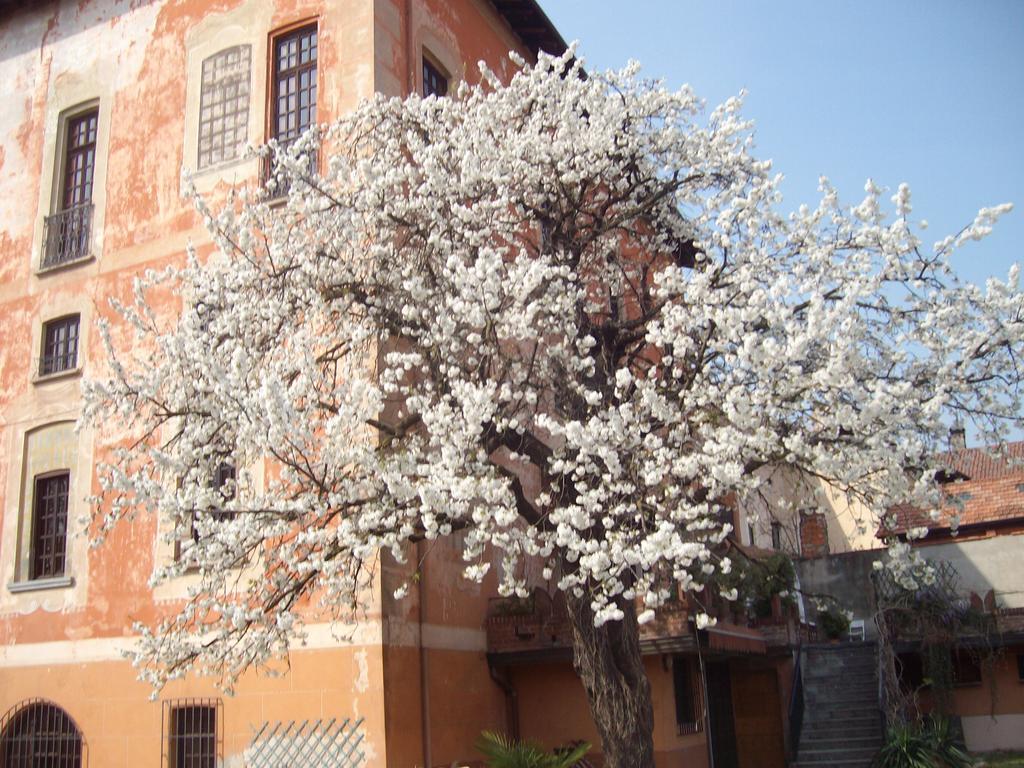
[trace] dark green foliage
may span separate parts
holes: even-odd
[[[484,730],[476,744],[476,749],[483,754],[489,768],[570,768],[583,759],[591,747],[589,743],[583,743],[573,748],[548,752],[534,742],[513,740],[501,734]]]
[[[764,559],[752,560],[737,558],[732,562],[732,568],[728,574],[717,573],[714,580],[720,590],[727,591],[733,588],[737,590],[739,602],[750,606],[754,616],[761,618],[771,615],[771,599],[777,595],[783,595],[782,601],[784,605],[790,606],[795,604],[795,569],[790,558],[783,553],[775,553]]]
[[[817,625],[828,639],[838,639],[846,635],[849,630],[850,621],[847,615],[837,608],[832,607],[823,611],[819,611],[817,615]]]
[[[931,717],[924,723],[917,722],[892,726],[887,733],[886,742],[873,761],[873,768],[970,768],[972,761],[960,746],[947,718]]]

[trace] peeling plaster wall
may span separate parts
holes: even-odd
[[[319,103],[321,120],[331,120],[373,93],[373,0],[62,0],[0,13],[0,76],[9,86],[0,116],[0,540],[0,715],[24,699],[43,697],[63,706],[81,726],[92,766],[159,765],[161,749],[160,703],[148,703],[149,692],[120,653],[133,644],[135,621],[150,623],[173,610],[184,589],[155,595],[148,582],[156,560],[167,555],[154,545],[157,522],[145,517],[119,527],[101,549],[89,550],[84,536],[73,535],[68,544],[70,587],[12,591],[8,585],[22,580],[26,520],[37,450],[29,438],[48,425],[78,418],[80,374],[36,382],[43,322],[70,311],[81,314],[80,366],[86,374],[97,369],[103,355],[94,329],[97,318],[111,316],[108,298],[126,299],[138,270],[180,262],[190,239],[206,252],[209,241],[189,201],[182,197],[181,172],[198,97],[197,78],[203,56],[220,49],[216,41],[226,29],[252,46],[254,83],[250,108],[250,142],[261,143],[267,133],[266,54],[273,29],[304,19],[316,19],[320,28]],[[379,608],[371,604],[367,623],[351,639],[322,627],[306,649],[295,649],[282,677],[247,674],[234,698],[224,698],[225,757],[240,753],[262,720],[362,716],[368,765],[385,765],[382,638]],[[54,208],[60,180],[60,152],[67,111],[88,101],[99,104],[91,259],[54,271],[39,271],[46,217]],[[81,432],[74,447],[69,522],[73,534],[83,533],[76,522],[88,512],[85,496],[99,491],[93,465],[107,450]],[[200,187],[215,203],[234,184],[256,184],[256,163],[203,173]],[[210,681],[190,678],[167,687],[159,698],[218,695]],[[163,296],[159,309],[171,315],[179,310],[175,298]]]
[[[80,366],[87,375],[99,365],[103,354],[93,327],[99,318],[111,318],[108,298],[127,299],[138,270],[181,262],[189,240],[208,253],[209,240],[189,202],[182,197],[181,171],[194,165],[199,72],[203,58],[230,44],[252,45],[249,142],[262,143],[267,133],[267,54],[273,29],[314,17],[320,27],[318,117],[327,122],[377,91],[393,96],[421,90],[421,56],[428,55],[457,82],[478,80],[477,61],[510,78],[509,49],[530,56],[509,26],[486,0],[58,0],[0,13],[0,77],[10,85],[0,119],[0,479],[0,714],[26,697],[47,697],[67,708],[84,730],[92,765],[156,765],[161,745],[159,705],[145,703],[149,692],[119,655],[133,643],[135,621],[151,623],[174,608],[185,584],[154,593],[147,580],[165,551],[155,544],[158,522],[144,517],[116,529],[102,549],[89,551],[81,537],[69,549],[74,588],[14,594],[6,587],[17,575],[19,526],[24,525],[26,436],[45,425],[78,417],[80,375],[37,383],[34,376],[43,323],[60,311],[81,313]],[[383,597],[353,640],[341,640],[322,628],[308,648],[296,652],[284,678],[248,674],[224,708],[227,756],[240,754],[253,724],[272,717],[364,716],[369,765],[408,765],[423,762],[419,678],[425,672],[435,712],[458,711],[458,718],[435,715],[429,725],[433,763],[478,759],[471,745],[481,729],[504,727],[504,695],[488,676],[484,624],[488,598],[495,594],[493,575],[481,586],[464,582],[456,550],[441,546],[430,554],[422,617],[415,596],[398,604],[389,595],[409,572],[388,562],[382,567]],[[68,110],[94,100],[99,110],[91,260],[41,274],[45,216],[54,211],[60,172],[59,150]],[[86,514],[85,495],[99,491],[93,466],[107,451],[84,432],[78,436],[69,519]],[[214,204],[234,185],[256,183],[257,162],[243,159],[196,173],[196,185]],[[160,697],[215,695],[208,681],[188,679],[170,686]],[[167,295],[160,308],[177,313],[177,300]],[[115,327],[114,340],[128,338]]]

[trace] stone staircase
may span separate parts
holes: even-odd
[[[804,647],[802,663],[804,711],[796,765],[800,768],[867,768],[881,745],[883,736],[878,701],[876,649],[874,643],[847,643],[838,645],[812,645]]]

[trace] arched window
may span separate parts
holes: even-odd
[[[20,703],[7,712],[0,723],[0,768],[79,768],[83,765],[84,743],[80,732],[71,717],[63,709],[50,702],[36,699]]]

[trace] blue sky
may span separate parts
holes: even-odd
[[[928,219],[927,245],[970,222],[979,207],[1012,201],[1017,206],[984,242],[968,244],[953,262],[961,276],[979,283],[992,274],[1004,278],[1010,264],[1024,259],[1024,0],[873,0],[843,1],[679,0],[539,0],[566,40],[578,39],[589,70],[619,67],[632,58],[643,63],[645,76],[663,78],[671,88],[688,82],[711,107],[745,87],[749,92],[744,113],[755,120],[759,157],[770,158],[785,175],[786,210],[816,201],[818,175],[828,175],[847,203],[860,202],[866,177],[891,190],[905,180],[913,189],[914,217]]]

